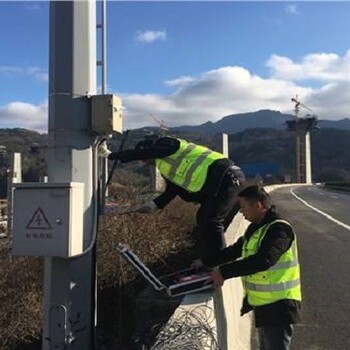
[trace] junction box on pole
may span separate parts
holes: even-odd
[[[34,256],[69,257],[82,253],[83,249],[83,209],[84,183],[22,183],[14,185],[13,197],[14,209],[12,255]]]

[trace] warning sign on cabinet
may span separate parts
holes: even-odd
[[[48,220],[45,215],[44,211],[39,207],[38,207],[31,218],[26,227],[26,229],[31,230],[31,229],[34,230],[47,229],[45,230],[52,229],[52,228]]]

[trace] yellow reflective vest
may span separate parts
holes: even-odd
[[[267,270],[256,273],[252,275],[242,276],[243,285],[250,305],[255,306],[259,306],[273,303],[285,299],[291,299],[301,301],[300,269],[298,259],[296,235],[291,246],[279,259],[276,263]],[[280,222],[290,225],[287,221],[281,220],[276,220],[263,226],[254,232],[248,240],[244,239],[243,243],[242,254],[243,258],[247,258],[251,255],[256,254],[265,235],[269,227],[274,224]]]
[[[223,154],[211,150],[205,147],[190,143],[184,140],[178,139],[180,142],[180,147],[175,153],[167,157],[159,159],[156,159],[156,165],[163,177],[182,188],[190,192],[197,192],[201,190],[206,180],[209,166],[216,160],[226,158]]]

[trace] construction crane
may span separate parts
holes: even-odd
[[[297,94],[295,98],[291,98],[291,101],[295,103],[295,107],[294,109],[296,118],[298,118],[298,114],[300,110],[300,107],[304,107],[303,108],[312,112],[313,112],[313,110],[304,104],[299,101],[298,100],[298,96]]]
[[[169,130],[166,126],[163,120],[160,120],[153,115],[151,114],[149,114],[149,117],[152,119],[159,125],[161,135],[162,134],[168,132],[169,132]]]

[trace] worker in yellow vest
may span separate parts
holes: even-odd
[[[239,167],[221,153],[213,151],[205,147],[173,137],[159,137],[154,135],[138,143],[134,149],[111,153],[105,146],[101,145],[99,149],[99,155],[112,160],[118,159],[123,163],[136,160],[153,161],[166,181],[166,188],[164,192],[138,209],[139,212],[150,213],[163,208],[177,196],[186,201],[199,203],[200,207],[197,213],[197,223],[200,240],[202,256],[210,256],[224,248],[223,234],[234,216],[239,210],[237,199],[237,195],[240,184],[244,181],[244,176]]]
[[[221,287],[226,279],[241,276],[245,293],[241,314],[254,310],[255,316],[255,323],[258,330],[261,350],[289,350],[293,331],[293,325],[300,320],[301,292],[300,273],[297,249],[297,241],[296,236],[289,222],[279,218],[271,204],[270,196],[261,186],[250,186],[238,193],[240,210],[245,218],[251,223],[246,230],[244,236],[240,238],[232,245],[222,250],[215,256],[205,258],[200,261],[195,261],[194,265],[199,266],[203,264],[208,267],[216,267],[211,273],[215,288]]]

